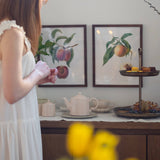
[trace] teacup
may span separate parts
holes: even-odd
[[[107,112],[111,111],[113,108],[113,104],[108,101],[103,99],[99,99],[98,101],[98,105],[95,109],[94,105],[96,104],[91,104],[91,110],[95,112],[101,112],[99,113]],[[93,100],[92,102],[94,102]]]
[[[107,108],[112,106],[110,102],[107,100],[102,99],[98,99],[98,106],[95,108]],[[95,106],[95,105],[97,102],[93,100],[91,104],[91,107]]]

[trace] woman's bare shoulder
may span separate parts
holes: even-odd
[[[5,30],[2,37],[1,36],[0,45],[0,51],[1,49],[3,50],[5,46],[6,49],[6,43],[8,46],[12,45],[10,46],[14,45],[18,45],[17,46],[24,43],[24,31],[23,33],[20,29],[13,27],[11,29],[7,30]]]
[[[8,38],[15,38],[13,39],[18,38],[24,38],[24,33],[21,29],[14,27],[11,28],[4,31],[3,37],[2,40],[4,37],[6,38],[10,37]]]
[[[4,32],[2,38],[1,36],[0,44],[0,59],[2,59],[1,57],[3,57],[3,53],[9,53],[9,55],[9,56],[14,55],[12,56],[19,55],[16,53],[20,53],[16,51],[20,50],[23,51],[24,43],[24,34],[20,29],[12,27],[12,28],[8,30],[4,30],[6,31]],[[11,50],[12,52],[12,54],[10,54]],[[6,54],[5,54],[6,56],[8,55]]]

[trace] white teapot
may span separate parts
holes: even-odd
[[[64,96],[64,100],[67,107],[70,111],[70,114],[73,115],[89,115],[90,113],[89,102],[93,100],[96,101],[95,108],[97,108],[98,104],[98,100],[95,98],[89,98],[81,94],[83,93],[79,92],[78,95],[77,95],[73,97],[71,97],[70,103]]]

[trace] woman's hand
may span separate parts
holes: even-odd
[[[57,78],[58,71],[55,67],[54,69],[50,69],[50,74],[46,77],[40,80],[37,84],[40,85],[41,84],[50,82],[51,83],[55,83],[55,82]]]
[[[48,65],[44,62],[40,61],[39,60],[35,66],[35,68],[34,72],[36,72],[38,76],[39,80],[43,79],[50,75],[50,69]]]
[[[57,78],[58,71],[55,67],[54,69],[50,69],[50,75],[48,76],[48,80],[49,79],[51,83],[55,83],[55,82]]]

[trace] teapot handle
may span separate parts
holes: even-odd
[[[92,108],[96,109],[97,108],[99,104],[99,100],[96,98],[93,97],[89,99],[89,103],[91,101],[96,101],[96,105]]]

